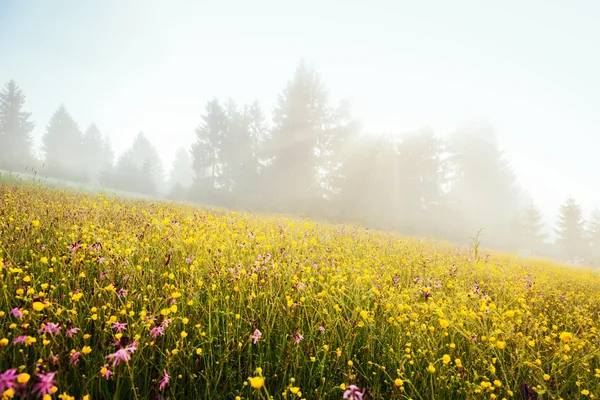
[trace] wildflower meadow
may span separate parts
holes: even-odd
[[[600,277],[596,271],[484,252],[347,225],[330,225],[305,219],[204,209],[195,206],[47,189],[37,185],[0,183],[0,394],[2,398],[63,399],[215,399],[593,399],[600,395]]]

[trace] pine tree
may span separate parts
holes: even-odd
[[[234,188],[240,179],[240,167],[246,154],[243,153],[246,148],[248,131],[246,122],[242,114],[233,100],[229,99],[224,108],[225,122],[218,143],[219,173],[217,177],[217,182],[221,192],[227,194],[222,196],[222,200],[231,200],[231,193]]]
[[[320,78],[312,68],[302,62],[297,69],[294,77],[279,96],[274,112],[274,127],[268,145],[270,164],[265,177],[270,183],[269,190],[277,209],[294,212],[303,212],[323,193],[320,169],[324,152],[323,146],[326,142],[325,132],[329,129],[331,110],[327,103],[327,95]]]
[[[112,164],[113,160],[113,155],[111,146],[108,138],[104,138],[98,128],[95,124],[91,124],[87,129],[83,136],[82,143],[82,151],[85,161],[85,165],[88,178],[94,182],[100,181],[100,176],[102,171]]]
[[[111,179],[112,180],[111,185],[118,189],[131,192],[142,192],[143,188],[140,182],[140,169],[142,168],[136,165],[131,149],[127,149],[118,159],[113,172]]]
[[[5,84],[4,88],[0,94],[0,167],[12,171],[19,171],[24,169],[32,160],[32,142],[31,133],[35,124],[29,120],[31,113],[22,110],[25,100],[25,96],[13,80]]]
[[[531,255],[536,255],[548,234],[542,232],[544,225],[541,214],[539,210],[532,201],[531,201],[525,209],[522,214],[520,228],[521,226],[521,237],[523,246],[531,251]]]
[[[517,202],[518,190],[516,183],[516,178],[502,152],[498,147],[494,130],[490,126],[471,123],[460,125],[447,142],[448,160],[451,169],[448,201],[456,207],[458,219],[452,223],[463,228],[460,235],[463,240],[471,237],[481,229],[485,229],[485,245],[498,248],[507,248],[512,239],[510,224],[510,219],[517,209]]]
[[[169,176],[169,187],[172,188],[178,184],[183,188],[189,188],[193,182],[194,173],[192,167],[192,160],[189,151],[182,147],[177,150]]]
[[[592,212],[590,219],[589,219],[587,232],[589,241],[590,249],[590,253],[589,257],[592,264],[597,267],[600,266],[600,209],[596,207]]]
[[[169,176],[168,191],[168,198],[174,200],[186,200],[188,197],[188,192],[193,182],[194,175],[192,165],[191,157],[188,150],[182,147],[177,150]]]
[[[42,139],[43,146],[42,147],[45,154],[45,163],[48,174],[56,178],[80,181],[85,179],[85,160],[82,150],[82,135],[77,124],[62,104],[53,115],[47,127],[46,132]]]
[[[329,129],[324,133],[324,137],[321,158],[321,167],[322,174],[321,179],[324,197],[329,200],[329,209],[326,214],[331,218],[334,217],[337,212],[334,199],[339,192],[344,179],[343,175],[344,164],[351,155],[356,149],[357,141],[359,140],[361,128],[359,123],[352,116],[352,111],[349,101],[343,100],[331,114]]]
[[[194,198],[205,202],[210,202],[215,196],[218,185],[217,179],[220,174],[220,142],[222,138],[227,121],[224,111],[216,98],[207,103],[205,110],[205,114],[202,116],[203,122],[196,130],[196,141],[192,146],[191,150],[192,160],[192,165],[195,175],[192,190]]]
[[[238,191],[238,197],[241,192],[246,200],[244,203],[254,209],[261,209],[265,199],[269,182],[265,179],[265,168],[268,162],[269,155],[266,152],[266,144],[270,139],[270,131],[263,111],[258,101],[254,101],[245,111],[245,116],[247,120],[250,145],[249,161],[250,167],[244,171],[245,175],[239,182]]]
[[[563,248],[565,257],[570,260],[573,260],[584,257],[585,253],[584,234],[584,224],[583,215],[580,205],[570,196],[560,208],[559,215],[556,226],[557,241]]]
[[[136,171],[139,177],[137,183],[139,192],[153,196],[155,196],[157,193],[156,181],[154,177],[155,173],[154,168],[157,168],[156,162],[151,158],[147,158],[143,163],[141,167]]]
[[[424,129],[420,131],[402,136],[396,146],[397,152],[397,161],[394,168],[397,175],[394,180],[395,184],[390,188],[391,195],[395,196],[396,212],[400,231],[407,234],[432,234],[445,235],[443,230],[447,226],[442,209],[442,199],[444,179],[444,163],[442,159],[443,146],[441,141],[436,137],[431,129]]]
[[[332,201],[336,212],[336,220],[344,222],[358,222],[373,227],[381,227],[384,222],[385,215],[389,216],[386,202],[390,198],[389,194],[383,197],[378,196],[385,188],[388,175],[385,170],[383,160],[387,158],[385,154],[389,148],[389,142],[383,136],[367,135],[361,135],[355,131],[343,149],[338,153],[342,162],[333,182],[337,190]]]
[[[110,140],[106,137],[105,137],[102,144],[101,151],[103,155],[103,160],[102,164],[98,173],[98,184],[102,187],[116,187],[115,178],[115,172],[114,159],[115,157]]]
[[[256,207],[258,198],[257,198],[259,178],[259,143],[265,131],[264,116],[260,107],[256,102],[251,106],[245,106],[241,111],[233,101],[229,101],[225,109],[226,123],[219,149],[221,169],[221,186],[230,188],[229,192],[230,198],[229,205],[236,207]]]
[[[130,156],[133,163],[138,170],[142,169],[145,163],[149,163],[149,167],[146,171],[151,171],[152,186],[155,192],[161,194],[165,193],[166,189],[163,164],[160,156],[157,150],[143,132],[139,132],[136,136],[130,148],[131,153]]]

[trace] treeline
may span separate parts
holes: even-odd
[[[13,80],[8,82],[0,94],[0,169],[12,171],[32,170],[46,176],[168,198],[241,209],[296,214],[338,222],[351,222],[412,235],[430,235],[460,243],[470,241],[484,227],[480,240],[487,247],[600,264],[600,211],[594,210],[586,221],[583,211],[574,199],[569,199],[560,207],[555,225],[557,242],[548,244],[541,212],[517,185],[515,175],[497,143],[493,127],[467,122],[443,139],[427,128],[399,135],[365,134],[353,116],[348,102],[332,105],[322,80],[312,67],[302,62],[279,96],[270,120],[258,102],[240,106],[232,100],[222,102],[215,98],[207,103],[195,132],[195,141],[189,149],[180,149],[168,174],[163,166],[159,152],[143,133],[139,133],[126,151],[116,158],[110,142],[93,123],[83,132],[63,105],[59,107],[47,125],[38,154],[33,154],[31,114],[23,111],[25,96]]]

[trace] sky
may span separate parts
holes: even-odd
[[[496,128],[500,147],[506,152],[520,183],[542,209],[550,225],[555,220],[558,207],[568,195],[576,198],[587,211],[600,204],[600,89],[600,2],[539,0],[490,2],[477,0],[433,1],[293,1],[279,0],[230,1],[176,1],[26,1],[0,0],[0,83],[13,78],[27,95],[26,107],[37,124],[33,134],[38,143],[53,112],[62,102],[84,130],[92,121],[110,138],[118,154],[130,145],[136,133],[143,131],[159,150],[168,167],[178,147],[192,144],[206,102],[214,97],[224,100],[231,98],[240,104],[257,99],[268,112],[302,58],[314,66],[325,82],[332,102],[349,98],[365,132],[403,133],[427,126],[443,137],[465,121],[487,121]]]

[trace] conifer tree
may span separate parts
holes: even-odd
[[[23,106],[25,102],[25,96],[13,79],[5,84],[4,88],[0,93],[0,168],[6,169],[12,171],[22,171],[32,160],[32,140],[31,133],[35,125],[30,119],[31,113],[23,111]]]
[[[52,116],[42,140],[46,168],[48,175],[61,179],[80,181],[86,178],[85,165],[85,158],[82,146],[82,135],[77,124],[62,104]]]
[[[531,201],[522,213],[521,224],[521,236],[524,246],[531,251],[531,255],[535,256],[547,235],[542,231],[544,226],[541,214],[539,210],[533,202]]]
[[[574,260],[585,256],[584,231],[584,223],[582,210],[578,203],[570,196],[561,206],[559,210],[559,214],[556,226],[557,241],[562,247],[566,258],[570,260]]]

